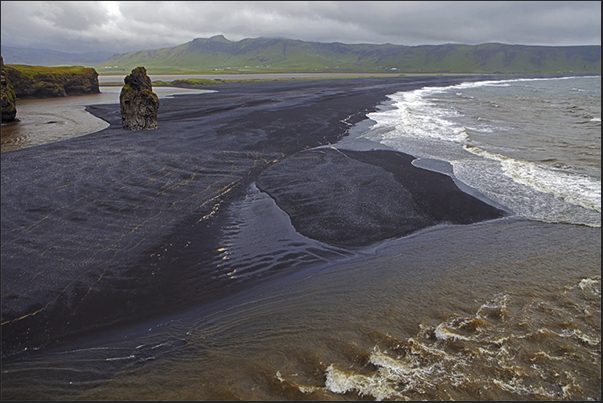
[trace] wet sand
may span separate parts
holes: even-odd
[[[2,124],[1,148],[2,152],[15,150],[55,142],[96,132],[110,126],[107,122],[88,113],[85,109],[86,105],[97,104],[113,104],[119,102],[120,86],[100,86],[100,93],[96,94],[55,98],[31,99],[17,99],[17,121]],[[203,93],[209,91],[168,87],[158,87],[154,90],[161,100],[177,94]]]
[[[442,223],[468,223],[498,218],[507,214],[457,190],[449,177],[409,166],[409,157],[394,152],[341,152],[331,149],[309,150],[340,141],[352,124],[360,121],[392,92],[430,85],[448,85],[481,77],[374,78],[235,84],[217,87],[217,93],[177,97],[161,102],[158,131],[129,132],[121,129],[119,107],[114,104],[89,106],[87,110],[111,124],[107,129],[86,136],[2,154],[2,359],[49,346],[60,345],[82,336],[194,307],[244,288],[269,275],[291,273],[287,265],[234,282],[216,273],[221,251],[220,239],[225,208],[243,197],[254,182],[274,196],[300,233],[334,246],[360,247]],[[337,197],[324,197],[334,185],[346,190]],[[314,157],[329,158],[319,165],[307,165]],[[394,168],[402,160],[404,165]]]

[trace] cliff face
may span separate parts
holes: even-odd
[[[17,98],[35,98],[62,97],[74,95],[82,95],[100,93],[98,78],[98,74],[95,69],[77,66],[65,67],[51,67],[20,65],[7,65],[6,68],[8,78],[13,88]]]
[[[14,120],[16,115],[16,104],[15,100],[16,96],[8,78],[6,69],[2,57],[1,60],[1,102],[2,122],[8,122]]]

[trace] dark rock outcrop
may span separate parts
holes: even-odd
[[[130,130],[148,130],[157,129],[157,115],[159,107],[159,98],[152,90],[151,80],[147,75],[145,67],[138,67],[133,69],[130,75],[126,76],[124,80],[125,84],[122,89],[120,95],[120,104],[123,128]]]
[[[58,67],[32,66],[26,65],[7,65],[6,69],[9,81],[13,87],[15,94],[17,98],[37,98],[62,97],[76,95],[83,95],[100,93],[98,77],[98,74],[94,68],[88,68],[80,66]]]
[[[1,57],[1,102],[2,118],[2,122],[6,122],[14,120],[16,116],[16,97],[13,89],[8,78],[4,63]]]

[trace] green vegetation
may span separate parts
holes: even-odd
[[[52,67],[42,66],[24,65],[12,64],[7,66],[19,71],[20,73],[25,74],[30,76],[34,76],[42,74],[66,74],[64,73],[80,74],[87,73],[92,71],[95,69],[81,66],[54,66]]]
[[[252,82],[271,81],[284,80],[288,80],[301,79],[299,78],[278,78],[256,79],[229,79],[225,80],[219,79],[201,79],[190,78],[186,79],[177,79],[172,81],[164,84],[170,86],[192,88],[199,88],[204,86],[211,85],[230,83]],[[160,85],[164,82],[159,81],[157,85]]]
[[[379,45],[305,42],[297,40],[264,38],[244,39],[238,42],[232,42],[220,35],[208,39],[200,38],[176,47],[141,51],[117,55],[95,66],[100,74],[126,73],[136,66],[144,65],[150,74],[233,74],[299,72],[384,73],[451,73],[516,74],[601,73],[601,46],[575,46],[559,47],[510,45],[494,43],[475,45],[402,46],[387,44]]]
[[[276,78],[254,79],[197,79],[193,78],[183,79],[178,79],[168,82],[159,80],[151,82],[153,86],[161,87],[164,86],[186,88],[201,88],[210,85],[216,85],[233,83],[254,82],[274,81],[291,80],[305,80],[328,79],[334,79],[339,77],[328,76],[330,77],[288,77]],[[116,86],[124,85],[119,83],[103,83],[103,85]],[[404,76],[400,74],[395,76]],[[350,78],[349,76],[344,78]]]
[[[176,86],[183,85],[191,87],[201,87],[207,85],[223,83],[227,80],[213,79],[196,79],[190,78],[188,79],[177,79],[172,81],[169,85]],[[239,79],[234,81],[240,81]]]

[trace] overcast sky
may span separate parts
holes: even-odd
[[[1,45],[79,52],[102,50],[116,53],[180,45],[196,38],[206,38],[221,34],[231,41],[259,37],[282,37],[307,41],[328,42],[416,45],[452,43],[475,44],[493,42],[512,44],[565,46],[570,45],[601,45],[601,1],[442,1],[350,1],[284,1],[268,2],[252,1],[228,2],[222,1],[200,2],[54,1],[1,1]]]

